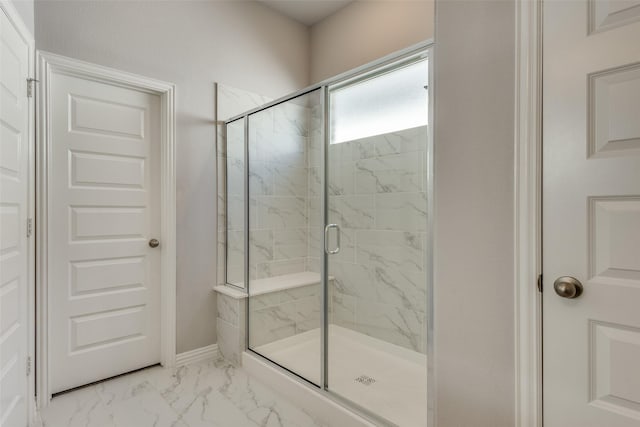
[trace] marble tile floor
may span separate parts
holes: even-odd
[[[149,368],[82,388],[54,397],[50,405],[41,412],[42,427],[246,427],[327,427],[301,408],[295,406],[264,384],[248,376],[241,368],[237,368],[222,360],[212,360],[168,370],[159,366]]]

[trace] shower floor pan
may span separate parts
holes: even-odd
[[[399,426],[405,427],[422,426],[427,425],[427,366],[426,355],[370,337],[355,331],[334,325],[329,325],[328,357],[328,388],[336,394]],[[320,329],[316,329],[257,347],[253,350],[316,384],[320,383]]]

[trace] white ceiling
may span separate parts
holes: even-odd
[[[291,18],[299,22],[308,26],[315,24],[353,1],[354,0],[259,0],[270,7]]]

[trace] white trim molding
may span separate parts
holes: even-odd
[[[37,51],[37,78],[40,82],[38,92],[36,162],[36,183],[37,205],[36,219],[37,263],[37,305],[36,322],[39,327],[36,332],[37,348],[36,358],[37,380],[37,399],[39,408],[46,406],[51,398],[49,375],[48,338],[50,334],[48,316],[47,223],[47,217],[49,209],[48,190],[50,167],[50,110],[50,80],[53,72],[92,80],[155,94],[161,98],[161,236],[163,248],[161,259],[161,364],[166,367],[174,367],[176,360],[176,170],[175,144],[175,85],[125,72],[49,53]]]
[[[208,360],[213,360],[219,358],[220,356],[218,344],[213,344],[208,346],[207,346],[181,353],[176,356],[176,367],[178,367]]]
[[[542,58],[541,54],[542,38],[542,0],[518,0],[516,10],[516,72],[514,176],[515,248],[515,297],[514,301],[515,311],[515,423],[516,427],[542,427],[542,372],[541,295],[536,284],[541,271],[541,121]]]

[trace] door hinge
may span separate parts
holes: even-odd
[[[538,277],[537,282],[537,287],[539,292],[542,293],[543,291],[543,277],[541,273]]]
[[[31,374],[32,370],[32,360],[31,356],[29,356],[27,357],[26,366],[26,375],[28,376]]]
[[[32,236],[33,228],[33,222],[32,218],[28,218],[27,221],[27,238],[31,237]]]
[[[34,84],[40,81],[33,78],[27,78],[27,97],[31,98],[32,96],[33,98],[34,88]]]

